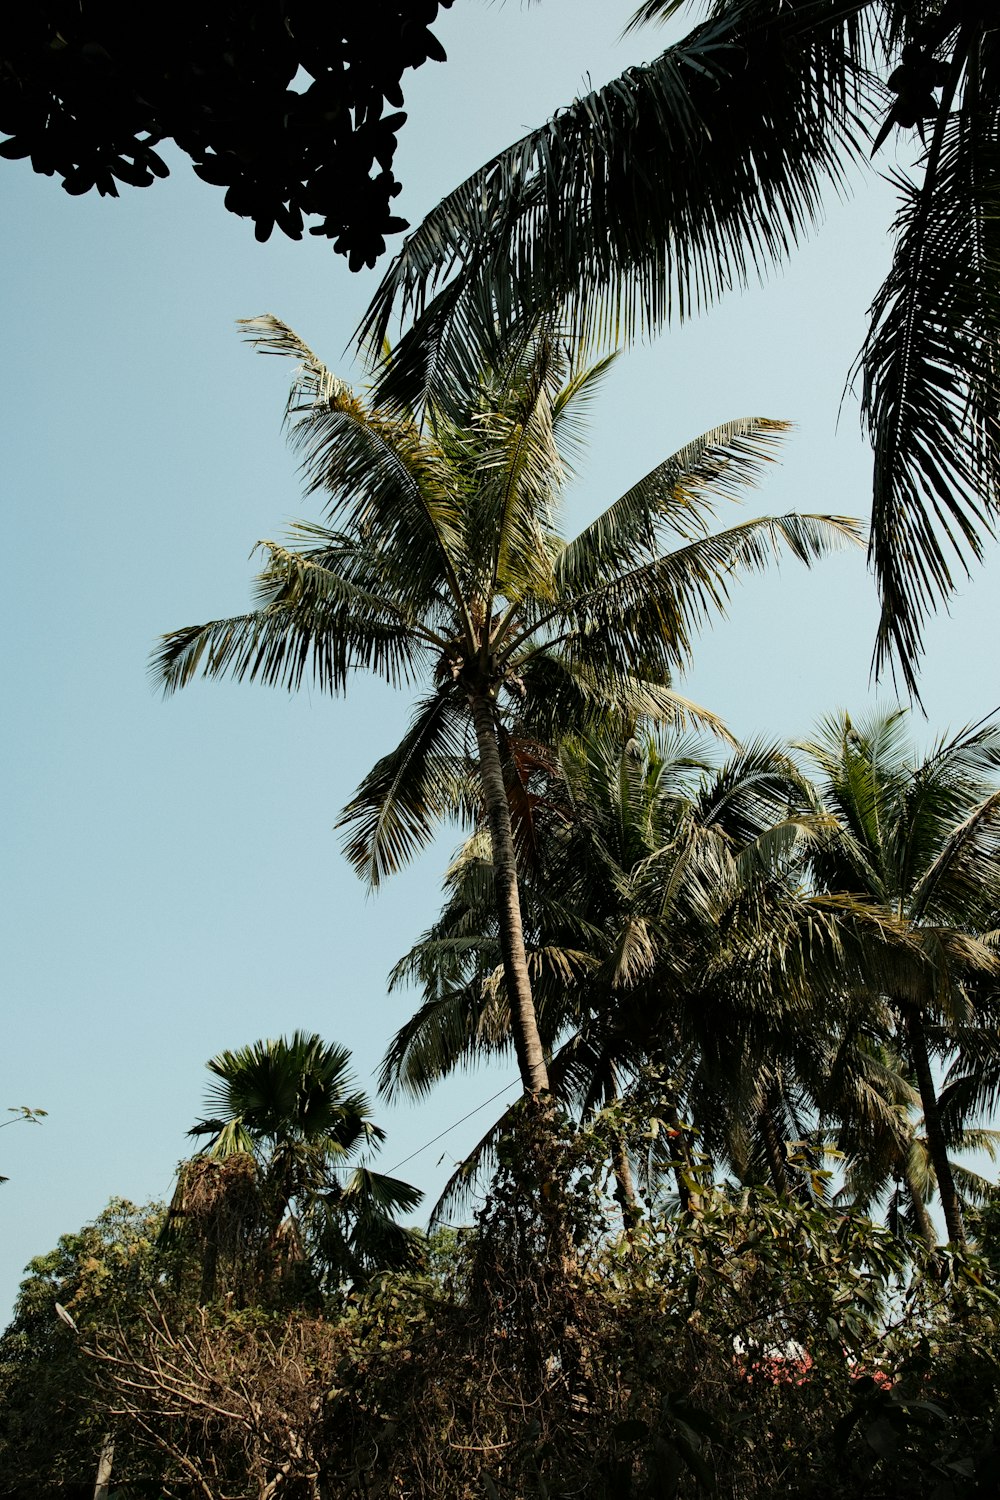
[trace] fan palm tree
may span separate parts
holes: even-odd
[[[342,816],[348,856],[373,885],[427,843],[438,821],[461,807],[485,810],[513,1041],[524,1090],[534,1095],[549,1087],[527,965],[505,770],[512,724],[551,742],[557,726],[582,726],[609,710],[625,717],[716,719],[680,698],[669,686],[671,673],[687,664],[698,623],[723,609],[735,570],[761,568],[782,545],[806,563],[857,537],[856,524],[844,518],[794,515],[752,520],[713,534],[707,531],[714,497],[733,495],[758,476],[783,426],[763,418],[738,421],[708,432],[641,479],[570,543],[558,535],[555,510],[575,447],[580,409],[608,362],[581,369],[568,342],[541,332],[500,367],[468,372],[462,402],[426,410],[422,425],[406,413],[387,410],[339,381],[286,325],[271,317],[250,321],[246,331],[265,352],[291,356],[301,362],[289,405],[310,491],[327,492],[327,526],[299,526],[294,547],[268,542],[257,610],[165,636],[152,670],[168,692],[202,673],[297,687],[308,673],[323,690],[342,692],[353,669],[374,670],[394,684],[426,683],[405,736],[370,772]]]
[[[896,177],[900,198],[893,267],[872,305],[870,332],[862,352],[863,414],[875,451],[871,556],[883,603],[875,663],[896,660],[912,693],[927,614],[952,591],[954,569],[979,556],[1000,504],[1000,371],[994,355],[1000,318],[1000,29],[993,0],[703,0],[709,18],[660,56],[577,101],[487,163],[445,198],[407,239],[388,272],[359,332],[377,345],[395,310],[415,319],[383,384],[386,392],[443,391],[473,338],[487,338],[497,316],[507,327],[531,324],[541,308],[567,304],[584,326],[653,327],[699,310],[784,255],[820,217],[824,192],[839,189],[890,131],[920,131],[920,160],[914,175]],[[635,20],[667,19],[688,0],[645,0]]]
[[[418,1250],[416,1238],[394,1220],[396,1214],[414,1209],[423,1195],[409,1184],[374,1172],[356,1159],[360,1153],[377,1149],[385,1134],[373,1121],[369,1102],[349,1072],[350,1052],[315,1035],[296,1031],[291,1037],[262,1041],[212,1057],[206,1066],[215,1077],[206,1094],[207,1116],[191,1127],[190,1136],[207,1139],[198,1156],[183,1169],[173,1209],[180,1213],[205,1174],[191,1169],[206,1164],[239,1169],[221,1174],[218,1186],[230,1196],[236,1182],[267,1258],[273,1263],[288,1251],[300,1258],[309,1252],[328,1275],[357,1277],[371,1270],[410,1263]],[[215,1266],[209,1266],[210,1290],[202,1298],[209,1301]]]
[[[883,978],[870,984],[873,995],[883,994],[895,1014],[898,1047],[916,1082],[930,1157],[950,1239],[959,1245],[965,1241],[960,1202],[948,1156],[948,1141],[932,1067],[932,1052],[954,1055],[960,1037],[975,1018],[975,996],[984,984],[994,987],[999,965],[995,950],[986,937],[992,927],[1000,894],[1000,791],[995,787],[1000,764],[1000,728],[984,723],[938,744],[920,760],[906,739],[905,711],[892,709],[856,726],[845,712],[824,720],[815,736],[800,747],[820,772],[822,806],[831,818],[826,836],[809,849],[809,859],[817,889],[879,907],[907,930],[911,943],[898,951],[897,972],[886,989]]]

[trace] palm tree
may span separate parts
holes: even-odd
[[[735,569],[761,567],[783,544],[806,563],[857,537],[856,524],[843,518],[794,515],[752,520],[711,535],[712,498],[731,495],[758,476],[784,424],[751,418],[712,429],[641,479],[570,543],[556,530],[556,508],[577,441],[579,412],[609,362],[582,369],[569,342],[543,330],[498,367],[466,369],[464,389],[453,388],[446,407],[429,406],[423,420],[379,405],[340,382],[286,325],[269,316],[247,323],[248,335],[265,351],[301,361],[289,406],[310,492],[327,492],[326,526],[299,526],[294,548],[268,542],[257,610],[166,635],[152,669],[168,693],[203,673],[298,687],[308,672],[323,690],[342,692],[353,669],[373,670],[395,684],[427,684],[402,742],[372,768],[342,816],[348,857],[373,886],[426,843],[439,819],[460,808],[485,810],[513,1039],[524,1090],[533,1095],[548,1089],[548,1074],[528,973],[507,785],[513,725],[550,743],[558,726],[581,727],[610,710],[630,719],[690,717],[715,726],[715,717],[677,697],[669,677],[688,662],[697,625],[723,609]]]
[[[897,972],[870,984],[873,995],[883,994],[895,1016],[898,1046],[917,1085],[930,1157],[950,1239],[960,1245],[965,1240],[960,1201],[948,1155],[948,1138],[932,1067],[932,1054],[954,1055],[963,1031],[975,1020],[975,996],[984,984],[994,987],[999,965],[993,945],[984,938],[993,925],[1000,892],[1000,793],[995,786],[1000,763],[1000,728],[986,723],[939,742],[925,758],[918,759],[905,737],[905,712],[899,709],[873,715],[856,726],[845,712],[824,720],[815,736],[800,747],[820,771],[822,805],[831,818],[828,834],[809,851],[812,873],[818,889],[881,909],[908,933],[910,946],[898,950]]]
[[[568,306],[581,326],[634,329],[685,318],[781,258],[820,217],[824,192],[839,189],[891,130],[920,130],[920,169],[896,179],[900,196],[893,267],[871,306],[871,329],[862,351],[863,415],[875,450],[871,555],[883,602],[875,664],[894,658],[913,693],[926,616],[952,592],[955,567],[979,557],[1000,505],[1000,373],[994,354],[1000,314],[997,154],[1000,149],[1000,32],[990,0],[704,0],[709,18],[676,46],[569,106],[483,166],[443,200],[407,239],[382,283],[359,333],[376,348],[394,311],[415,319],[384,382],[385,393],[444,391],[471,338],[486,338],[496,316],[509,328],[530,325],[543,307]],[[635,20],[667,19],[687,0],[645,0]]]
[[[528,958],[543,1034],[553,1055],[549,1076],[554,1095],[583,1118],[627,1098],[630,1112],[645,1107],[652,1077],[652,1111],[666,1127],[649,1154],[653,1166],[672,1165],[682,1205],[692,1202],[694,1126],[702,1159],[747,1181],[768,1180],[781,1195],[796,1189],[801,1176],[789,1162],[788,1144],[814,1136],[818,1120],[842,1108],[857,1115],[860,1095],[869,1122],[891,1114],[842,1040],[857,1023],[847,992],[874,942],[884,947],[884,924],[860,907],[801,889],[802,851],[823,832],[799,772],[777,747],[750,745],[714,771],[691,740],[627,738],[610,727],[563,743],[546,761],[536,749],[521,811],[519,851]],[[391,983],[416,982],[424,1000],[390,1045],[379,1082],[383,1092],[422,1095],[453,1068],[507,1051],[507,1001],[497,939],[488,844],[477,831],[465,844],[448,873],[446,906],[440,918],[395,968]],[[463,1192],[503,1124],[494,1124],[446,1192],[447,1200]],[[621,1139],[610,1140],[622,1208],[631,1206],[630,1170]]]
[[[263,1261],[265,1274],[291,1259],[312,1258],[327,1276],[355,1278],[377,1268],[412,1263],[419,1247],[412,1233],[395,1222],[395,1214],[414,1209],[423,1195],[409,1184],[374,1172],[356,1159],[359,1153],[378,1148],[385,1134],[373,1121],[369,1102],[349,1072],[350,1052],[299,1030],[289,1038],[262,1041],[212,1057],[206,1066],[215,1077],[206,1094],[207,1117],[194,1124],[189,1135],[208,1139],[198,1156],[183,1166],[173,1207],[175,1221],[197,1216],[209,1223],[201,1300],[210,1300],[214,1292],[219,1249],[245,1254],[241,1239],[251,1240],[251,1261]]]

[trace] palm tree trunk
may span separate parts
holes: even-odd
[[[634,1180],[629,1159],[621,1134],[616,1130],[611,1133],[611,1156],[616,1185],[614,1196],[620,1207],[625,1228],[630,1231],[641,1216],[636,1195]]]
[[[927,1047],[923,1019],[919,1010],[910,1008],[906,1014],[906,1031],[910,1053],[920,1095],[928,1148],[934,1168],[949,1240],[962,1248],[967,1244],[960,1202],[951,1169]]]
[[[513,1038],[521,1079],[525,1092],[536,1095],[548,1091],[549,1082],[531,989],[524,941],[512,830],[491,702],[485,694],[477,692],[471,695],[471,705],[479,752],[480,775],[489,824],[501,949],[510,1007]]]
[[[614,1128],[610,1136],[611,1163],[616,1183],[614,1197],[621,1209],[625,1229],[630,1230],[638,1221],[641,1215],[637,1200],[634,1179],[628,1153],[622,1133]],[[613,1061],[610,1061],[604,1094],[605,1107],[611,1105],[619,1099],[617,1074]]]
[[[779,1197],[789,1197],[790,1188],[786,1165],[786,1149],[777,1134],[770,1097],[758,1110],[758,1125],[772,1183],[774,1190]]]
[[[674,1148],[677,1154],[673,1166],[673,1170],[681,1213],[686,1217],[699,1218],[702,1212],[701,1195],[691,1184],[697,1182],[694,1163],[689,1140],[682,1123],[675,1103],[672,1099],[664,1101],[661,1107],[663,1115],[668,1127],[673,1133]]]
[[[904,1180],[919,1232],[927,1247],[932,1254],[937,1248],[937,1239],[931,1218],[928,1212],[921,1192],[909,1167],[904,1170]]]

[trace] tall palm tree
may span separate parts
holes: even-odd
[[[995,986],[999,959],[987,935],[993,926],[1000,890],[1000,728],[985,723],[939,743],[921,759],[907,740],[905,711],[892,709],[856,725],[846,713],[830,716],[801,748],[820,772],[822,805],[831,818],[827,835],[808,852],[818,889],[872,904],[907,929],[911,945],[899,949],[896,973],[871,985],[894,1009],[898,1049],[910,1067],[919,1094],[928,1148],[950,1240],[962,1244],[965,1238],[960,1202],[948,1156],[948,1141],[932,1065],[933,1052],[954,1056],[962,1033],[975,1019],[975,996],[984,983]]]
[[[326,1273],[337,1279],[412,1261],[417,1246],[412,1234],[395,1222],[395,1214],[415,1208],[423,1195],[409,1184],[374,1172],[357,1157],[381,1144],[385,1133],[373,1122],[369,1101],[350,1074],[350,1055],[346,1048],[324,1042],[318,1035],[297,1031],[289,1038],[264,1040],[214,1056],[206,1065],[215,1078],[206,1093],[207,1117],[197,1122],[188,1134],[207,1139],[198,1156],[183,1169],[174,1208],[181,1213],[205,1174],[196,1170],[201,1164],[232,1167],[240,1170],[221,1174],[220,1188],[239,1187],[266,1259],[274,1264],[289,1246],[297,1256],[312,1255]],[[214,1284],[215,1268],[209,1264],[208,1282]]]
[[[875,663],[895,658],[912,692],[927,614],[951,593],[955,569],[978,557],[1000,509],[1000,373],[994,354],[1000,318],[1000,29],[993,0],[702,0],[709,18],[660,56],[577,101],[487,163],[445,198],[409,237],[385,277],[360,332],[377,344],[395,311],[415,319],[383,388],[394,393],[445,388],[471,336],[485,337],[496,315],[507,325],[530,324],[543,306],[568,305],[584,326],[655,327],[674,317],[684,319],[782,257],[820,217],[824,193],[839,189],[891,130],[921,133],[917,171],[896,177],[900,198],[893,265],[871,308],[871,328],[862,352],[863,414],[875,450],[871,555],[883,602]],[[644,0],[636,21],[667,19],[689,0]]]
[[[769,1180],[780,1194],[791,1191],[799,1176],[789,1164],[787,1142],[802,1142],[823,1118],[861,1093],[869,1120],[878,1115],[878,1099],[841,1043],[851,1014],[847,993],[874,943],[884,947],[884,923],[854,904],[801,889],[801,850],[822,833],[823,819],[808,812],[808,793],[786,753],[764,745],[750,746],[713,771],[690,740],[623,738],[615,726],[562,744],[543,769],[539,754],[528,790],[531,829],[519,843],[529,963],[544,1036],[552,1052],[551,1088],[565,1105],[585,1116],[613,1104],[655,1070],[655,1113],[667,1127],[653,1155],[672,1160],[682,1203],[691,1197],[690,1126],[697,1127],[702,1157],[748,1181]],[[446,907],[436,924],[397,965],[392,982],[415,982],[424,1000],[390,1045],[380,1077],[383,1091],[422,1095],[451,1069],[507,1050],[506,997],[493,914],[489,847],[478,832],[469,839],[449,870]],[[630,1172],[620,1142],[612,1141],[619,1200],[628,1205]],[[460,1193],[470,1178],[466,1165],[453,1182]],[[480,1146],[489,1149],[499,1127],[494,1125]]]
[[[247,323],[247,334],[265,351],[301,362],[288,407],[310,492],[325,491],[327,526],[299,526],[294,547],[267,542],[257,610],[172,632],[157,652],[152,671],[168,693],[202,673],[297,687],[308,673],[323,690],[340,692],[353,669],[373,670],[395,684],[427,684],[402,742],[374,766],[343,814],[349,859],[374,885],[425,844],[439,819],[461,806],[485,809],[513,1039],[523,1086],[532,1095],[548,1089],[548,1076],[526,962],[513,835],[505,778],[513,723],[550,742],[558,725],[583,727],[599,714],[718,722],[673,692],[669,677],[689,661],[696,626],[724,608],[734,570],[761,568],[782,545],[806,563],[857,537],[856,524],[844,518],[793,515],[748,521],[714,534],[707,531],[715,497],[732,495],[757,478],[783,424],[751,418],[711,430],[641,478],[572,542],[561,539],[555,512],[577,443],[579,412],[608,363],[582,369],[569,342],[542,331],[492,369],[469,365],[445,407],[429,406],[422,420],[385,408],[339,381],[286,325],[269,316]]]

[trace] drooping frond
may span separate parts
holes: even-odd
[[[465,984],[448,990],[424,1002],[393,1038],[382,1062],[379,1075],[379,1092],[390,1101],[402,1093],[412,1097],[423,1097],[457,1067],[507,1054],[510,1046],[510,1018],[506,999],[495,990],[485,990],[478,974]]]
[[[454,698],[443,691],[421,700],[416,706],[409,729],[395,749],[378,761],[339,817],[337,826],[346,830],[344,851],[358,874],[374,886],[407,863],[432,839],[437,824],[444,818],[463,816],[467,806],[456,798],[456,764],[460,769],[466,759],[467,722]]]
[[[732,739],[719,716],[670,687],[661,677],[645,676],[613,664],[605,652],[596,663],[577,649],[540,651],[516,666],[516,679],[526,691],[519,717],[526,729],[542,738],[557,739],[560,733],[586,733],[610,717],[623,725],[645,720],[678,727],[691,726],[724,739]]]
[[[307,681],[332,694],[344,692],[350,672],[369,668],[394,685],[411,680],[427,648],[397,617],[363,620],[353,615],[349,606],[307,602],[293,606],[266,608],[243,615],[178,629],[165,635],[150,662],[150,679],[169,694],[187,685],[198,676],[253,681],[294,691]]]
[[[461,359],[471,325],[485,323],[481,307],[487,288],[495,319],[507,330],[565,302],[571,306],[577,322],[625,331],[688,315],[781,258],[817,217],[824,188],[843,184],[844,159],[858,153],[855,139],[858,41],[855,19],[863,0],[744,0],[709,20],[661,56],[582,98],[485,165],[444,200],[406,240],[362,324],[361,339],[377,349],[394,312],[415,322],[396,348],[392,375],[396,388],[446,389],[450,364]]]
[[[1000,791],[987,798],[947,837],[937,856],[927,869],[913,892],[911,910],[917,920],[935,920],[939,914],[950,914],[964,909],[965,922],[982,927],[1000,908]]]
[[[353,1169],[348,1178],[342,1185],[340,1201],[356,1212],[376,1210],[381,1214],[387,1215],[398,1212],[412,1212],[422,1202],[423,1192],[403,1180],[373,1171],[365,1166]]]
[[[566,614],[576,627],[567,648],[577,658],[595,665],[609,661],[630,661],[662,675],[688,665],[697,631],[707,621],[726,614],[730,587],[739,571],[759,571],[786,550],[807,565],[834,550],[859,543],[859,524],[850,518],[793,514],[781,517],[762,517],[691,541],[673,551],[654,558],[567,599]]]
[[[299,368],[292,380],[286,405],[286,423],[296,411],[327,402],[339,391],[347,391],[349,387],[332,372],[297,333],[273,314],[263,314],[253,318],[237,320],[237,325],[253,348],[265,354],[288,357],[299,361]]]
[[[864,372],[863,416],[875,449],[871,556],[883,601],[875,655],[876,670],[890,662],[898,666],[907,689],[915,697],[924,626],[931,612],[954,593],[956,568],[963,573],[982,556],[984,538],[992,534],[1000,503],[1000,368],[997,343],[1000,318],[1000,45],[995,31],[980,42],[993,63],[981,79],[968,75],[962,108],[947,112],[953,96],[946,98],[919,184],[897,177],[901,203],[896,223],[896,248],[892,268],[871,309],[872,329],[860,357]]]
[[[710,777],[705,779],[695,798],[694,804],[698,821],[706,827],[717,829],[738,849],[760,838],[769,829],[784,822],[790,812],[805,805],[807,794],[803,780],[780,746],[757,740],[745,745]]]

